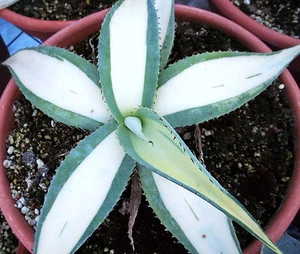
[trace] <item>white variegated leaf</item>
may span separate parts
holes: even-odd
[[[53,253],[58,253],[63,254],[74,253],[108,215],[120,197],[128,182],[135,163],[130,157],[125,154],[117,139],[115,131],[117,122],[113,121],[97,130],[78,144],[76,148],[71,151],[57,171],[56,175],[52,181],[43,207],[35,237],[35,246],[34,253],[40,254]]]
[[[153,172],[149,169],[139,165],[139,172],[143,190],[149,203],[160,220],[165,226],[185,247],[189,252],[194,254],[201,253],[219,253],[228,254],[241,253],[240,247],[231,220],[223,213],[199,197],[180,186]]]
[[[159,66],[159,44],[157,14],[152,0],[132,0],[122,1],[117,2],[107,16],[103,24],[99,40],[99,65],[100,80],[103,86],[103,92],[106,100],[113,115],[117,121],[121,121],[135,109],[140,106],[152,107],[152,105],[156,89]]]
[[[282,253],[269,238],[256,221],[242,205],[219,184],[209,173],[202,164],[198,161],[173,128],[165,119],[149,109],[145,108],[139,108],[134,113],[134,117],[139,118],[142,124],[142,133],[145,138],[141,138],[135,133],[133,128],[129,129],[123,124],[118,125],[118,135],[121,145],[130,156],[140,164],[145,166],[155,172],[192,192],[205,200],[223,212],[233,220],[238,223],[269,247],[277,253]]]
[[[156,0],[154,1],[158,16],[159,34],[159,41],[161,58],[160,69],[164,68],[167,62],[173,45],[175,29],[174,5],[174,0]]]
[[[5,65],[9,67],[18,86],[27,99],[49,116],[60,122],[85,129],[94,129],[103,124],[108,122],[111,116],[107,106],[103,101],[99,81],[99,77],[97,68],[86,60],[66,50],[54,47],[39,46],[41,47],[24,49],[18,52],[3,63]]]
[[[261,54],[257,53],[223,52],[205,53],[187,58],[169,67],[161,73],[159,83],[156,100],[153,109],[160,114],[164,116],[173,127],[189,125],[209,120],[234,110],[253,98],[266,88],[300,52],[300,45],[277,52]]]
[[[0,10],[9,6],[17,2],[19,0],[1,0],[0,3]]]

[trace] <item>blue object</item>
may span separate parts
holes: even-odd
[[[300,243],[300,227],[297,226],[292,223],[289,227],[287,231],[288,234],[299,241]],[[299,249],[299,254],[300,252],[300,247]]]
[[[284,254],[295,254],[300,253],[300,241],[293,237],[288,233],[287,234],[288,230],[277,242],[276,244]],[[274,254],[274,252],[265,246],[263,246],[261,254]]]
[[[0,34],[8,50],[10,55],[14,54],[15,53],[21,49],[28,47],[38,46],[42,43],[40,39],[31,36],[27,34],[12,24],[5,20],[1,18],[0,19]]]
[[[175,3],[180,4],[182,4],[194,7],[203,9],[208,10],[210,10],[210,8],[209,4],[207,0],[175,0]]]

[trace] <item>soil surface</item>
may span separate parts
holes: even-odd
[[[26,16],[35,18],[39,19],[52,20],[76,20],[93,13],[107,8],[111,6],[117,0],[57,0],[53,1],[43,0],[21,0],[9,8],[16,12]]]
[[[258,22],[263,24],[272,29],[276,31],[299,39],[300,37],[300,6],[298,0],[236,0],[230,0],[245,13]]]
[[[281,203],[293,168],[294,144],[294,123],[292,113],[285,98],[283,84],[276,83],[254,100],[237,110],[223,117],[197,125],[177,129],[178,132],[196,155],[223,186],[245,205],[261,225],[265,226],[273,213],[277,210]],[[14,129],[8,139],[7,146],[8,154],[5,162],[7,169],[7,175],[11,182],[12,193],[16,201],[16,205],[22,212],[29,223],[34,227],[38,218],[45,194],[56,168],[68,152],[87,132],[63,125],[54,121],[35,108],[23,98],[15,103],[14,110],[15,118]],[[108,217],[85,244],[76,253],[133,253],[127,234],[128,217],[120,212],[123,203],[128,201],[131,187],[127,187],[120,200]],[[203,26],[182,23],[178,25],[171,62],[199,52],[223,50],[245,50],[237,42],[221,33]],[[143,197],[142,201],[133,231],[136,253],[187,253],[183,246],[164,229]],[[71,49],[92,59],[95,55],[95,47],[91,47],[88,39],[86,43]],[[243,247],[252,241],[252,237],[243,230],[238,229],[238,236]],[[95,46],[97,41],[97,35],[93,40]]]
[[[16,250],[18,245],[18,241],[12,232],[11,228],[10,228],[5,219],[3,215],[0,210],[0,254],[12,253],[16,253]]]

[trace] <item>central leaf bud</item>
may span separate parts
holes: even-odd
[[[129,116],[124,119],[124,125],[130,130],[137,136],[143,140],[149,143],[151,143],[151,141],[144,135],[143,130],[143,125],[141,119],[137,117],[133,116]]]

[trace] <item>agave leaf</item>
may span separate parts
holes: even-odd
[[[106,105],[101,99],[101,90],[99,85],[97,68],[86,60],[66,50],[54,47],[39,46],[41,47],[24,49],[18,52],[2,63],[8,66],[18,86],[27,99],[49,116],[60,122],[85,129],[94,129],[110,120],[110,113]]]
[[[101,127],[78,144],[76,148],[72,150],[58,169],[56,174],[51,183],[42,211],[38,225],[35,238],[35,248],[34,253],[73,253],[91,234],[107,216],[114,206],[126,186],[135,163],[124,151],[120,146],[116,136],[115,130],[117,123],[113,121]]]
[[[161,57],[160,64],[160,69],[163,69],[167,63],[170,53],[171,52],[174,40],[175,27],[174,6],[174,0],[156,0],[155,2],[154,0],[156,10],[157,10],[158,19],[159,31],[159,37],[160,53]]]
[[[149,109],[144,108],[140,108],[133,114],[142,121],[142,132],[149,142],[139,137],[133,132],[127,128],[123,123],[118,126],[118,136],[121,144],[127,153],[140,164],[145,166],[164,177],[176,183],[206,200],[226,214],[231,218],[238,223],[273,250],[280,254],[280,251],[268,237],[257,223],[241,204],[222,187],[207,171],[204,167],[195,157],[179,136],[167,121]]]
[[[262,54],[255,53],[223,52],[205,53],[184,59],[164,70],[160,75],[159,86],[155,103],[153,107],[154,110],[165,117],[168,122],[174,127],[189,125],[209,120],[229,112],[239,107],[259,94],[267,87],[300,52],[300,45],[277,52]]]
[[[0,9],[2,9],[7,7],[17,2],[19,0],[1,0],[0,5]]]
[[[143,189],[146,196],[147,200],[160,220],[166,227],[185,247],[191,253],[241,253],[240,247],[231,220],[223,213],[202,199],[178,185],[157,174],[152,172],[147,168],[139,165],[138,167]]]
[[[99,42],[99,65],[100,80],[103,87],[103,92],[106,100],[113,115],[117,121],[122,121],[122,119],[139,106],[151,107],[155,95],[159,65],[159,48],[158,29],[157,14],[152,0],[124,0],[118,1],[107,15],[102,27]]]

